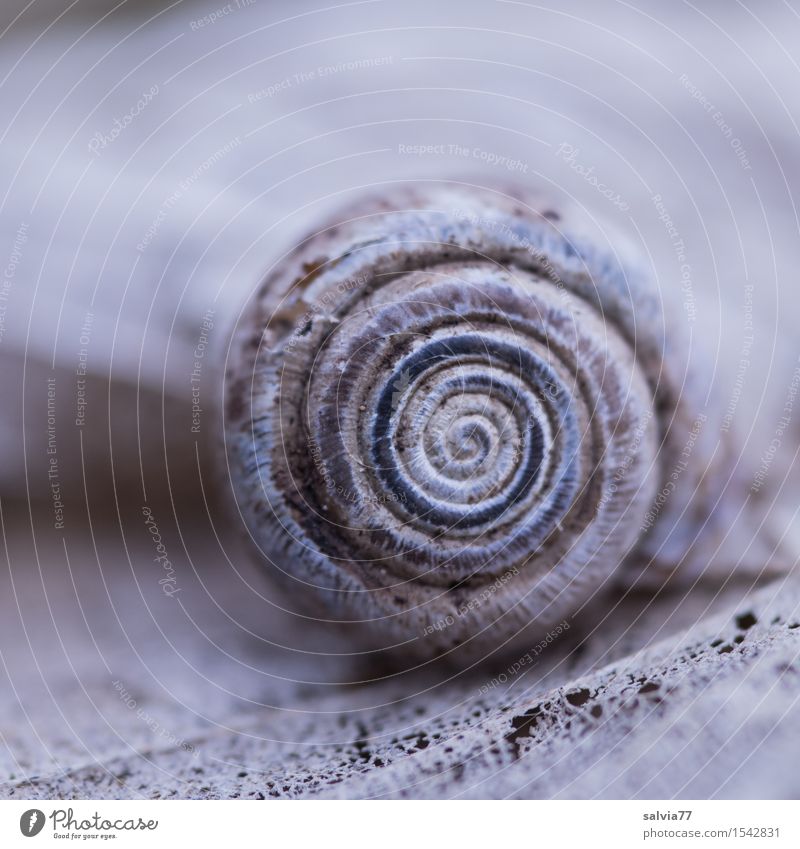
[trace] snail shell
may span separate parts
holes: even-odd
[[[479,656],[532,630],[545,633],[605,584],[641,538],[646,515],[678,448],[664,423],[686,415],[686,374],[672,374],[660,292],[609,249],[577,235],[562,212],[534,197],[451,183],[393,189],[390,199],[360,200],[303,243],[267,278],[238,328],[237,347],[228,372],[226,444],[237,501],[253,541],[296,598],[324,619],[356,624],[373,635],[372,646],[403,646],[421,656],[434,656],[461,644]],[[685,503],[677,494],[658,521]],[[697,482],[690,468],[681,482],[690,492]]]

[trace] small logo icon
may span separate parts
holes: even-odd
[[[38,835],[44,827],[45,821],[45,815],[40,809],[29,809],[23,813],[20,819],[20,829],[23,835],[30,837]]]
[[[408,370],[404,369],[394,383],[392,387],[393,391],[391,401],[391,408],[392,412],[396,412],[400,405],[404,394],[408,388],[411,382]]]

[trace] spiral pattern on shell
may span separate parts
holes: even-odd
[[[427,657],[457,646],[475,656],[560,622],[610,577],[637,541],[662,476],[663,453],[673,451],[662,418],[679,407],[664,361],[664,321],[656,291],[615,257],[565,228],[563,214],[535,199],[468,187],[441,185],[395,191],[391,201],[361,201],[299,247],[267,280],[239,331],[238,351],[229,376],[227,440],[238,504],[255,544],[305,609],[373,634],[368,646],[403,646]]]

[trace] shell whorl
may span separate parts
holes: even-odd
[[[382,646],[402,644],[425,656],[462,644],[480,654],[533,628],[543,631],[570,614],[608,579],[640,537],[643,519],[660,483],[665,438],[659,412],[675,404],[664,368],[664,321],[655,292],[607,251],[564,231],[556,212],[499,192],[455,185],[396,190],[391,201],[361,201],[304,243],[269,276],[239,330],[238,362],[229,370],[227,446],[238,504],[253,540],[296,597],[317,603],[321,618],[360,624]]]

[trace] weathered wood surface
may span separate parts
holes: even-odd
[[[45,33],[41,20],[13,27],[0,38],[2,176],[0,180],[3,292],[0,492],[7,567],[0,577],[2,796],[626,796],[797,796],[798,584],[789,572],[800,548],[797,516],[797,269],[800,256],[797,212],[800,18],[796,4],[625,5],[611,2],[528,6],[522,3],[363,3],[329,9],[257,2],[203,26],[196,23],[216,5],[180,5],[141,26],[136,13],[112,16],[95,26],[72,13]],[[664,292],[681,291],[693,367],[730,411],[744,467],[764,474],[708,560],[714,569],[659,594],[595,600],[536,660],[500,656],[478,670],[378,670],[330,629],[290,617],[238,541],[242,530],[201,497],[226,504],[228,482],[196,471],[210,466],[228,331],[264,273],[318,216],[363,190],[410,179],[466,176],[479,183],[504,179],[549,183],[639,243]],[[48,378],[55,378],[55,435],[65,527],[56,529],[48,456]],[[201,377],[201,433],[192,433],[191,373],[207,310],[215,311]],[[163,569],[141,510],[149,503],[172,568]],[[86,362],[86,423],[78,428],[77,370]],[[114,121],[138,112],[112,140]]]

